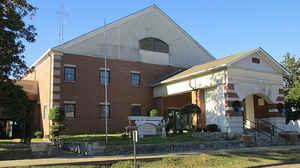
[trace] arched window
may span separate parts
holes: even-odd
[[[161,40],[154,38],[145,38],[139,41],[139,45],[140,49],[142,49],[152,51],[158,52],[169,53],[169,48],[168,44],[164,42]]]

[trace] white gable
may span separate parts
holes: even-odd
[[[216,59],[208,53],[204,48],[195,41],[156,6],[152,6],[141,11],[110,24],[105,27],[107,28],[101,28],[86,34],[57,47],[53,48],[63,52],[89,56],[104,57],[105,53],[107,54],[108,58],[115,59],[119,59],[131,61],[139,61],[157,64],[172,65],[183,67],[189,67],[195,65],[204,63]],[[144,52],[139,49],[139,40],[147,37],[152,37],[157,38],[165,42],[169,45],[170,51],[168,55],[159,55],[155,53]],[[104,34],[106,34],[106,40],[104,40]]]
[[[277,73],[283,75],[285,75],[289,73],[273,58],[266,52],[261,48],[257,48],[255,52],[251,53],[248,55],[246,55],[230,63],[230,66],[234,67],[239,68],[257,71],[266,72]]]
[[[253,70],[257,71],[270,72],[278,72],[269,64],[271,63],[267,63],[264,58],[260,56],[256,53],[254,54],[252,54],[233,64],[232,66],[240,68]],[[259,61],[259,63],[257,63],[253,62],[253,58],[254,59]]]

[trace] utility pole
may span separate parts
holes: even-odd
[[[107,78],[107,52],[106,35],[106,21],[104,18],[104,53],[105,69],[105,135],[106,133],[105,138],[105,143],[108,144],[108,104],[107,99],[108,95],[107,90],[107,85],[109,80]]]

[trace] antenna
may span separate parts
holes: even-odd
[[[57,14],[58,14],[60,18],[59,19],[59,36],[58,41],[59,39],[59,44],[62,44],[64,41],[63,35],[64,33],[64,21],[65,17],[64,19],[66,12],[65,14],[64,5],[64,0],[61,0],[61,4],[60,8],[57,12]]]

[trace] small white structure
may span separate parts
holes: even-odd
[[[157,131],[159,127],[160,128],[162,123],[163,117],[157,117],[139,116],[128,116],[128,120],[131,121],[133,121],[135,126],[137,127],[138,131],[139,137],[142,138],[146,135],[159,135],[161,134]]]
[[[167,112],[176,106],[174,98],[179,99],[182,94],[182,100],[187,99],[186,96],[190,93],[190,103],[199,105],[201,109],[200,126],[203,127],[209,124],[217,124],[220,128],[222,132],[241,133],[243,129],[249,127],[258,120],[262,120],[270,122],[280,128],[300,132],[300,125],[299,121],[290,123],[289,125],[285,125],[285,118],[277,107],[279,103],[284,103],[283,86],[283,76],[289,73],[265,51],[261,48],[258,48],[198,65],[192,67],[175,75],[152,84],[153,88],[153,96],[156,100],[157,104],[160,104],[160,111]],[[234,108],[234,104],[238,101],[242,105],[240,114]],[[169,100],[173,100],[174,104]]]

